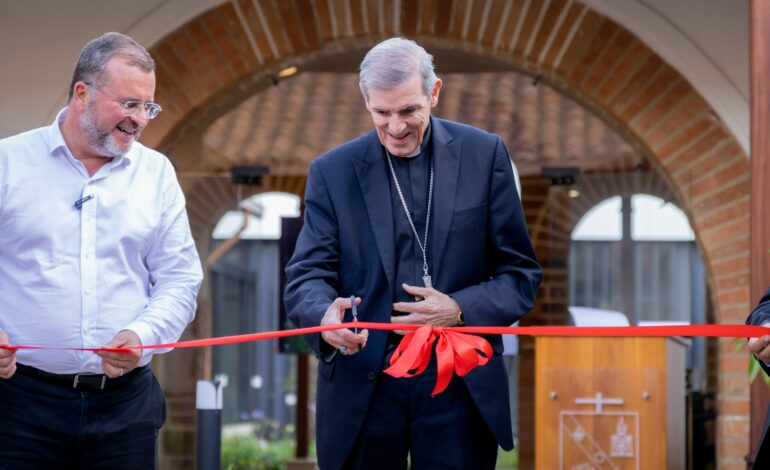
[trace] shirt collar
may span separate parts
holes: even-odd
[[[49,138],[49,150],[52,155],[56,155],[58,148],[69,152],[60,127],[66,115],[67,109],[66,107],[59,111],[50,127]]]
[[[426,129],[424,135],[423,140],[420,147],[416,148],[413,152],[404,158],[410,159],[418,156],[424,153],[428,145],[431,135],[431,126],[429,120],[429,124]]]

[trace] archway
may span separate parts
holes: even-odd
[[[145,142],[169,152],[180,171],[218,171],[222,168],[200,166],[200,139],[204,129],[246,97],[272,86],[277,71],[288,65],[306,66],[320,63],[355,64],[348,60],[386,36],[403,35],[417,39],[439,57],[443,54],[474,58],[488,67],[519,70],[563,92],[603,119],[660,173],[690,219],[703,254],[717,318],[720,322],[741,322],[748,310],[748,159],[709,106],[680,74],[624,28],[576,1],[563,0],[523,2],[490,1],[475,9],[470,2],[415,1],[406,3],[377,0],[370,2],[320,1],[307,5],[296,2],[254,2],[242,0],[223,4],[193,20],[158,43],[151,51],[158,60],[158,95],[168,100],[167,113],[145,132]],[[746,420],[747,408],[733,403],[748,400],[748,384],[741,367],[735,365],[743,356],[723,346],[719,363],[725,381],[720,384],[721,423]],[[223,198],[209,199],[200,187],[187,180],[187,192],[192,221],[196,227],[213,223],[206,217]],[[275,175],[268,180],[271,189],[301,193],[301,175]],[[544,201],[525,201],[534,215],[533,234],[543,233],[536,214]],[[724,447],[720,458],[742,457],[747,447]],[[546,263],[546,281],[558,282],[559,273]],[[212,191],[229,191],[226,184],[205,185]],[[726,433],[727,426],[720,426],[722,436],[736,438]],[[205,326],[206,315],[198,317]]]

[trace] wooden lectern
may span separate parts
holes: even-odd
[[[536,469],[557,470],[617,469],[685,470],[686,454],[686,416],[685,354],[688,342],[680,338],[588,337],[537,337],[535,344],[535,427]]]

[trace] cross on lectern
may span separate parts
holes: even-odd
[[[587,404],[591,404],[595,405],[595,414],[602,414],[603,409],[603,405],[623,405],[624,401],[620,398],[603,398],[602,392],[597,392],[594,398],[575,398],[575,404],[582,405]]]

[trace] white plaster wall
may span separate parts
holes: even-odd
[[[219,4],[223,0],[134,0],[130,1],[104,0],[0,0],[0,89],[0,138],[33,128],[49,124],[66,101],[67,90],[76,59],[83,45],[89,40],[105,32],[116,31],[132,36],[147,47],[201,13]]]
[[[750,137],[749,71],[749,0],[583,0],[587,5],[621,24],[647,44],[672,66],[679,71],[710,104],[739,142],[745,152],[749,155]]]

